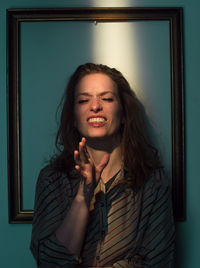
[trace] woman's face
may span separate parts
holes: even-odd
[[[114,138],[119,137],[119,132],[121,123],[122,113],[122,108],[120,102],[116,83],[108,76],[105,74],[99,73],[95,73],[84,76],[79,82],[76,88],[75,95],[74,115],[75,117],[75,126],[78,130],[81,135],[89,139],[98,138]]]

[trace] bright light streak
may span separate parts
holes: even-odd
[[[171,148],[171,127],[170,123],[171,118],[170,101],[170,69],[169,24],[166,20],[158,23],[155,21],[131,21],[129,22],[100,22],[92,26],[92,33],[91,40],[93,45],[92,54],[92,58],[95,63],[101,63],[117,69],[123,74],[136,94],[143,104],[150,119],[153,126],[156,130],[155,142],[159,148],[163,157],[163,161],[167,171],[170,175],[171,169],[171,156],[168,148]]]
[[[139,75],[137,69],[138,62],[137,59],[137,52],[138,48],[136,47],[136,43],[133,39],[135,29],[134,28],[134,22],[102,22],[94,24],[93,31],[93,56],[94,62],[108,65],[108,66],[117,68],[126,78],[129,82],[131,86],[134,90],[137,90],[137,86],[139,82]]]

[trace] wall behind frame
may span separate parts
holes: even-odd
[[[120,70],[127,79],[144,106],[151,125],[152,137],[160,151],[165,168],[169,178],[171,178],[171,149],[171,130],[170,77],[170,60],[169,21],[144,21],[95,23],[74,21],[76,22],[52,22],[22,23],[21,32],[21,67],[22,71],[21,84],[22,163],[23,209],[33,209],[34,193],[30,193],[34,188],[39,171],[55,150],[54,146],[57,127],[55,116],[56,110],[65,89],[67,81],[77,66],[86,62],[102,63]]]
[[[1,128],[0,132],[0,177],[1,181],[0,194],[1,207],[0,226],[1,239],[0,246],[0,266],[9,268],[14,267],[25,267],[34,268],[36,265],[29,250],[29,246],[31,229],[31,225],[22,224],[8,225],[8,203],[7,180],[7,150],[6,127],[6,9],[12,8],[69,7],[78,7],[119,6],[123,7],[150,6],[174,6],[180,6],[184,8],[184,21],[185,53],[185,82],[186,116],[186,176],[187,180],[186,191],[187,201],[186,205],[187,209],[187,218],[185,222],[177,223],[177,268],[199,268],[199,254],[200,234],[199,230],[200,222],[200,215],[198,205],[200,201],[199,188],[200,190],[200,183],[198,177],[198,170],[199,159],[198,155],[200,130],[199,124],[197,123],[199,111],[200,94],[198,89],[199,85],[198,78],[199,67],[197,65],[200,59],[199,44],[200,46],[200,36],[195,34],[199,24],[197,10],[199,10],[200,5],[197,0],[193,0],[188,4],[187,0],[179,1],[152,1],[148,1],[143,0],[139,1],[130,0],[128,1],[122,0],[117,1],[101,0],[102,1],[95,0],[87,1],[75,0],[51,1],[37,0],[35,1],[31,0],[27,1],[23,0],[3,0],[0,4],[0,31],[2,37],[0,43],[0,57],[2,60],[0,67],[0,115]]]

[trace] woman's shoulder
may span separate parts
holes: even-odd
[[[152,191],[157,192],[162,190],[163,191],[172,189],[171,188],[171,182],[170,180],[163,171],[164,170],[158,170],[154,172],[144,186],[144,189],[150,188]]]
[[[68,172],[59,170],[50,165],[47,165],[41,169],[39,173],[38,180],[39,185],[41,183],[51,184],[51,185],[59,183],[60,184],[73,184],[80,180],[80,176],[74,171],[76,170],[72,170]]]
[[[171,184],[170,182],[164,174],[157,171],[158,172],[154,173],[140,190],[138,193],[138,194],[142,199],[145,204],[149,204],[149,208],[150,207],[156,204],[158,205],[167,202],[171,202],[172,194]]]
[[[57,170],[50,165],[47,165],[45,166],[40,170],[38,179],[41,180],[52,181],[59,177],[61,177],[64,175],[61,173],[64,173]]]

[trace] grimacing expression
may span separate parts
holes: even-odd
[[[120,135],[119,134],[122,116],[122,109],[118,93],[117,85],[108,75],[101,73],[92,73],[84,76],[79,82],[76,87],[75,92],[75,101],[74,110],[75,126],[81,135],[87,138],[98,138],[111,137],[113,138]]]

